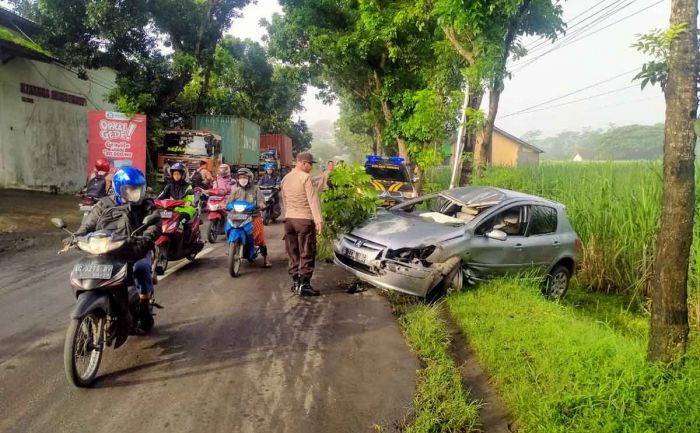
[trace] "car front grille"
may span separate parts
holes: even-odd
[[[367,265],[353,260],[348,257],[336,252],[335,255],[338,260],[345,265],[351,268],[369,275],[377,275],[377,273],[373,271],[371,267]]]

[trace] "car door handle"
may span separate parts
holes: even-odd
[[[517,244],[515,244],[514,248],[518,251],[522,251],[523,249],[523,244],[519,243]]]
[[[555,241],[554,240],[553,245],[555,248],[559,248],[561,244],[560,243],[559,241]]]

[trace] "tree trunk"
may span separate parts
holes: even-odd
[[[468,185],[474,168],[474,155],[476,140],[476,133],[473,131],[467,131],[465,134],[465,143],[463,147],[463,152],[469,153],[471,156],[462,162],[459,186],[464,186]],[[475,110],[480,108],[483,97],[483,88],[478,83],[474,89],[471,85],[469,91],[469,102],[468,107]],[[460,159],[463,155],[459,155]]]
[[[688,331],[687,282],[690,249],[693,235],[693,222],[695,201],[694,180],[694,151],[696,136],[693,126],[697,116],[697,67],[698,55],[697,32],[697,0],[672,0],[671,24],[685,24],[685,30],[671,43],[668,61],[668,82],[665,89],[666,109],[663,168],[663,208],[657,241],[652,284],[652,311],[650,337],[647,356],[649,360],[670,363],[680,360],[686,351]]]
[[[483,134],[480,157],[478,163],[478,175],[481,176],[483,170],[491,164],[493,155],[492,142],[493,133],[495,125],[495,119],[497,114],[502,88],[495,86],[491,86],[489,97],[489,110]]]
[[[376,122],[373,128],[374,130],[374,155],[383,155],[382,138],[382,128],[380,123]]]
[[[397,140],[398,153],[400,157],[404,159],[404,160],[407,165],[410,163],[410,159],[408,153],[407,147],[406,146],[406,142],[405,138],[401,137],[398,137]]]
[[[213,55],[208,58],[206,63],[203,69],[203,79],[202,86],[199,93],[195,109],[194,115],[200,114],[204,114],[205,103],[208,96],[209,87],[210,83],[211,70],[213,66],[214,59]]]

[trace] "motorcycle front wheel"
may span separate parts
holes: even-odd
[[[103,336],[106,324],[106,316],[98,316],[93,312],[80,319],[72,319],[67,330],[64,346],[64,368],[68,382],[77,387],[89,387],[93,382],[97,374],[102,358],[104,347],[104,340]]]
[[[155,265],[155,270],[158,275],[163,275],[167,269],[168,265],[168,260],[162,247],[156,247],[155,252],[155,258],[156,256]]]
[[[240,271],[243,253],[243,245],[240,241],[236,241],[229,244],[229,252],[228,256],[229,264],[229,272],[232,277],[236,277],[240,276]]]
[[[219,220],[215,219],[215,220],[210,221],[207,235],[207,239],[210,244],[212,244],[216,242],[219,232]]]

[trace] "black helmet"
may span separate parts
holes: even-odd
[[[180,162],[177,162],[171,166],[170,170],[171,172],[176,171],[180,171],[184,177],[185,175],[187,170],[184,164]]]

